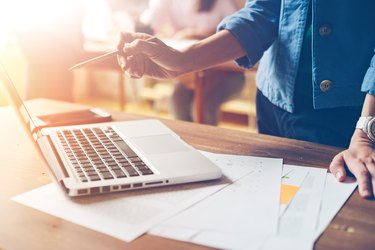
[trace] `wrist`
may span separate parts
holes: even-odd
[[[350,143],[350,147],[352,147],[361,144],[366,143],[364,144],[372,143],[365,132],[360,129],[355,129],[355,130],[351,138]]]
[[[355,128],[360,130],[365,134],[366,134],[369,139],[373,142],[375,142],[375,116],[361,116],[358,121]]]
[[[362,129],[356,128],[353,134],[352,138],[360,139],[364,139],[368,140],[369,139],[367,135]]]
[[[180,76],[187,73],[192,72],[198,69],[197,64],[195,61],[194,56],[191,55],[193,54],[192,52],[194,45],[191,46],[181,51],[180,50],[176,65],[178,65],[177,70],[179,76]]]

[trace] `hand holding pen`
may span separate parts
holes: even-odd
[[[156,37],[140,33],[121,33],[117,46],[117,50],[105,54],[82,62],[71,67],[70,70],[74,69],[117,55],[118,62],[122,70],[128,74],[133,78],[140,78],[143,76],[147,76],[160,79],[168,79],[173,78],[181,74],[183,72],[179,68],[179,63],[181,63],[181,52],[169,47]]]

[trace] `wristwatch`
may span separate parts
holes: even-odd
[[[361,129],[366,133],[369,139],[373,142],[375,142],[375,116],[369,116],[365,117],[360,117],[356,125],[356,128]]]

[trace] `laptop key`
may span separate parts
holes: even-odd
[[[139,171],[143,174],[141,175],[150,175],[154,173],[149,169],[142,169]]]
[[[137,156],[133,150],[122,140],[120,141],[113,142],[121,149],[121,151],[128,157],[135,157]]]
[[[135,164],[135,167],[140,170],[150,169],[143,163],[137,163],[139,164]]]
[[[112,171],[114,172],[116,177],[119,178],[125,178],[126,176],[126,174],[120,169],[116,169]]]
[[[87,182],[89,180],[84,176],[79,178],[81,179],[80,180],[83,182]]]
[[[128,173],[130,176],[139,176],[138,172],[132,167],[125,167],[125,169]]]
[[[128,158],[130,162],[134,163],[138,162],[142,162],[142,160],[138,157],[130,157]]]
[[[95,176],[89,176],[90,181],[98,181],[102,179],[97,175]]]
[[[89,170],[91,171],[86,171],[86,173],[90,178],[90,176],[94,176],[97,175],[96,171],[94,170]]]
[[[107,180],[108,179],[113,179],[114,178],[110,172],[103,172],[99,174],[103,177],[102,178]]]

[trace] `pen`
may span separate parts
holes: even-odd
[[[70,71],[74,69],[79,68],[83,66],[87,65],[91,63],[103,60],[111,57],[119,53],[119,52],[117,49],[116,51],[112,51],[96,57],[89,59],[74,65],[73,66],[69,68],[69,72]],[[145,40],[146,41],[151,41],[156,38],[155,37],[151,37]]]
[[[70,71],[74,69],[79,68],[88,64],[99,61],[106,59],[115,55],[119,52],[117,49],[116,51],[112,51],[102,55],[95,57],[79,63],[74,65],[73,66],[69,68],[69,72]]]

